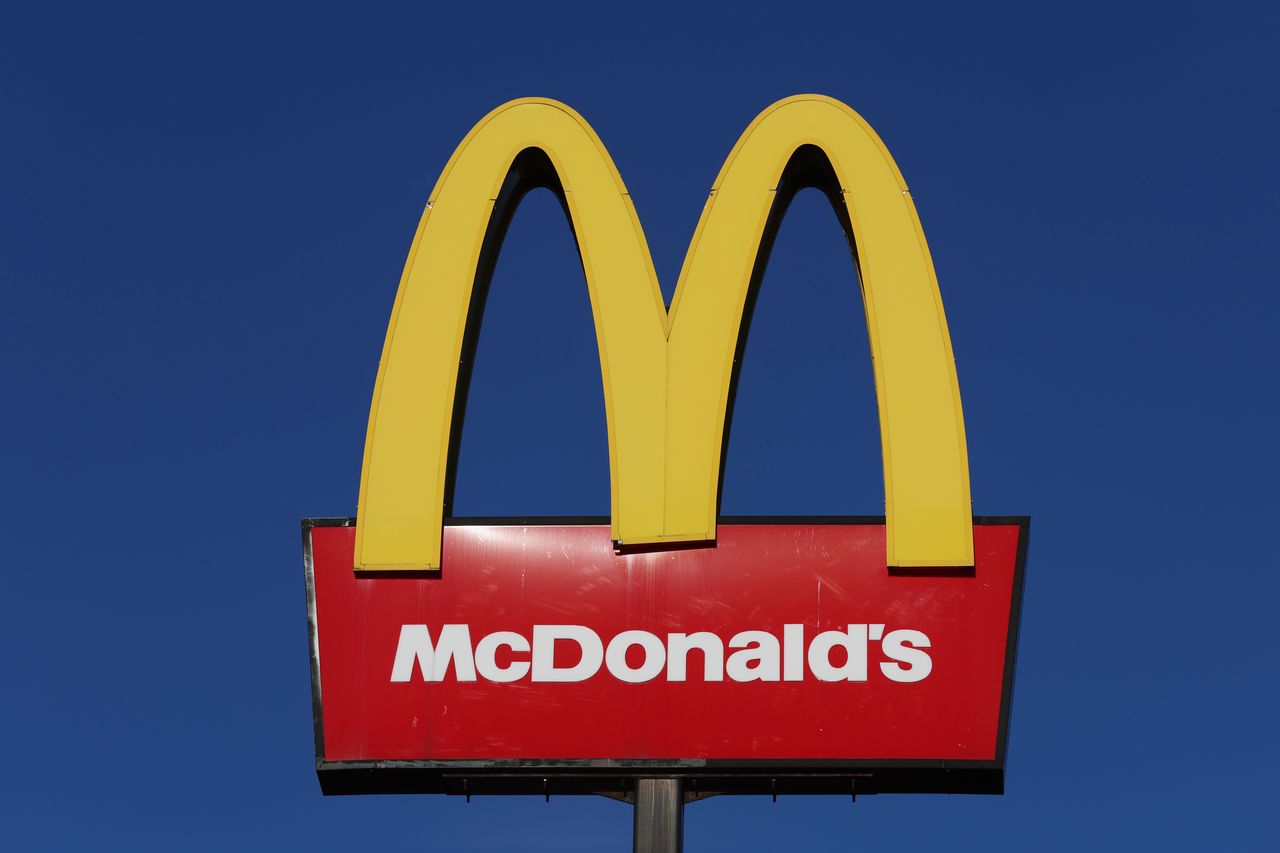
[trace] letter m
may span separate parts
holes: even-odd
[[[386,337],[370,412],[357,521],[354,567],[373,571],[440,568],[443,518],[450,500],[456,431],[460,363],[469,363],[482,296],[513,207],[531,186],[548,186],[562,199],[577,240],[596,326],[610,450],[612,535],[619,544],[715,541],[725,426],[745,310],[788,200],[799,186],[817,186],[826,193],[853,249],[872,353],[884,464],[887,566],[973,566],[973,533],[966,444],[954,358],[936,278],[917,213],[904,180],[878,135],[852,109],[827,97],[807,95],[782,100],[765,110],[741,136],[715,182],[686,257],[670,310],[665,307],[648,248],[629,194],[598,136],[576,112],[554,101],[531,99],[508,103],[486,116],[459,145],[429,199],[404,271]]]
[[[453,662],[457,681],[476,681],[473,651],[468,626],[455,624],[441,626],[438,644],[433,645],[428,626],[419,624],[406,624],[402,626],[390,680],[394,683],[411,682],[415,662],[425,682],[442,682],[449,666]]]

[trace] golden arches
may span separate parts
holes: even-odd
[[[783,171],[798,149],[813,145],[829,160],[857,247],[876,383],[885,469],[888,566],[972,566],[973,560],[967,457],[958,387],[942,303],[922,230],[902,177],[874,131],[847,106],[826,97],[807,95],[782,100],[761,113],[739,139],[715,182],[686,257],[671,310],[665,309],[650,254],[630,197],[603,144],[582,117],[562,103],[539,99],[516,100],[492,111],[468,134],[450,159],[427,205],[405,267],[383,350],[367,433],[357,526],[357,569],[439,568],[444,494],[458,370],[482,245],[504,182],[517,156],[531,148],[545,152],[558,176],[579,245],[597,332],[609,435],[613,539],[625,544],[714,540],[724,423],[743,308]]]

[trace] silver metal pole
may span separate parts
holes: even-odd
[[[684,787],[682,780],[671,778],[638,779],[635,786],[633,853],[681,853],[683,846]]]

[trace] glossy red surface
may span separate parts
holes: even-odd
[[[354,528],[318,527],[311,529],[325,757],[329,761],[441,759],[720,759],[995,760],[1020,527],[1016,524],[975,525],[976,569],[968,576],[893,575],[884,568],[884,525],[721,524],[716,546],[616,556],[606,526],[452,526],[445,531],[443,572],[435,576],[357,576],[352,570]],[[535,624],[584,624],[607,641],[622,631],[637,629],[656,633],[710,631],[726,641],[740,630],[767,630],[782,638],[784,623],[804,623],[806,643],[821,630],[843,630],[852,622],[923,631],[931,639],[932,673],[917,683],[897,683],[882,676],[880,643],[870,643],[866,682],[821,682],[806,667],[803,681],[702,681],[700,653],[689,655],[690,680],[624,683],[605,670],[581,683],[458,682],[451,671],[443,682],[391,683],[390,676],[402,624],[428,624],[434,638],[442,624],[467,623],[474,643],[493,631],[514,631],[529,637]],[[507,653],[499,662],[530,657]]]

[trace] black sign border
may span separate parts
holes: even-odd
[[[974,525],[1018,526],[1019,535],[1011,600],[995,760],[704,759],[446,760],[329,761],[325,756],[311,529],[318,527],[354,527],[355,518],[312,518],[302,519],[316,771],[324,795],[379,794],[447,794],[468,796],[490,794],[578,795],[595,794],[627,800],[638,778],[681,778],[688,799],[724,794],[770,795],[914,793],[1003,794],[1016,655],[1019,636],[1030,525],[1029,516],[975,516]],[[885,525],[884,516],[723,516],[719,524],[762,524]],[[448,518],[446,525],[608,525],[608,517],[552,517]]]

